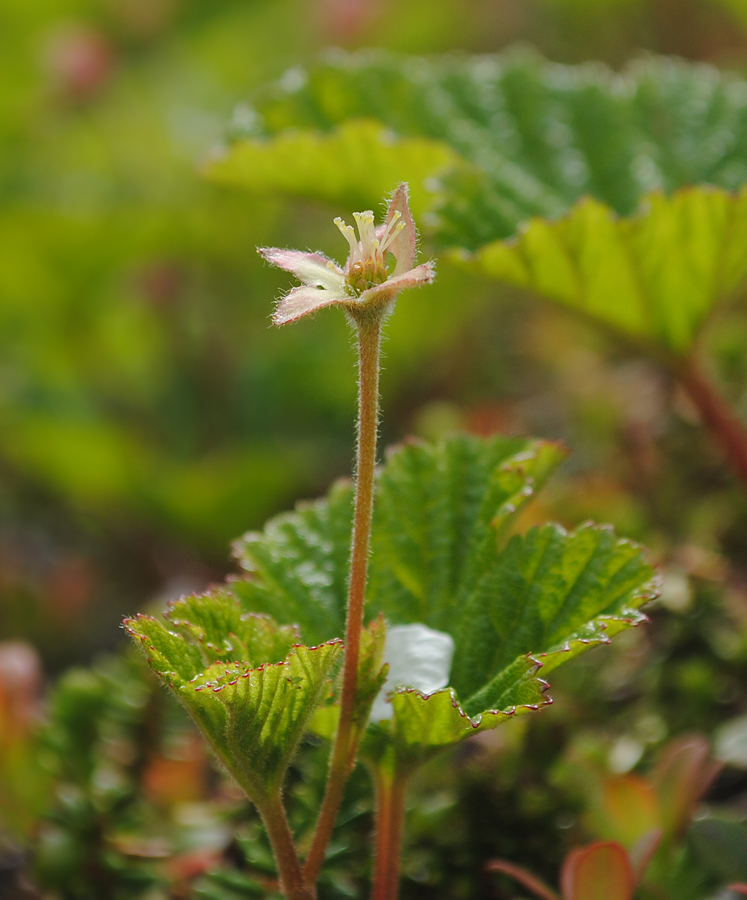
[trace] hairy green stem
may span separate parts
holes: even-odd
[[[400,774],[390,775],[387,771],[378,770],[374,775],[376,802],[375,824],[376,838],[374,873],[371,900],[396,900],[398,895],[400,872],[400,863],[408,776]]]
[[[356,726],[355,715],[361,635],[363,624],[365,591],[367,578],[373,504],[379,406],[379,380],[382,315],[374,310],[356,320],[359,355],[359,393],[356,468],[356,489],[345,641],[345,652],[339,723],[331,756],[326,790],[312,842],[304,867],[304,874],[309,885],[316,883],[333,829],[347,780],[355,762],[362,729]]]
[[[287,819],[281,796],[279,792],[264,800],[258,808],[269,837],[278,869],[281,893],[289,900],[315,900],[316,894],[315,889],[306,883],[291,831]]]

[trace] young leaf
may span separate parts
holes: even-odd
[[[242,612],[235,597],[225,591],[220,591],[176,601],[167,614],[174,631],[152,617],[142,615],[125,621],[126,630],[142,644],[152,668],[165,680],[190,713],[225,766],[254,801],[259,803],[279,790],[287,768],[315,710],[329,688],[329,679],[343,649],[339,640],[310,648],[298,645],[296,628],[278,625],[268,617]]]
[[[561,875],[562,900],[632,900],[635,886],[635,876],[630,860],[622,846],[614,842],[598,842],[587,847],[575,849],[566,859]]]
[[[382,665],[386,634],[386,626],[384,618],[380,616],[362,631],[361,641],[358,680],[358,692],[355,715],[355,728],[364,729],[367,723],[373,703],[383,686],[387,672],[387,667]],[[332,696],[330,702],[317,708],[309,725],[309,730],[320,737],[330,740],[334,737],[339,719],[339,705]]]
[[[392,718],[371,726],[369,735],[362,747],[362,755],[370,761],[378,763],[393,753],[399,771],[416,768],[438,752],[480,732],[494,728],[511,717],[537,709],[549,702],[545,695],[548,685],[535,676],[538,666],[534,660],[522,658],[515,663],[510,674],[502,673],[506,682],[505,688],[497,697],[493,707],[470,717],[465,711],[453,689],[448,688],[426,695],[416,690],[404,688],[397,689],[390,699],[394,712]]]

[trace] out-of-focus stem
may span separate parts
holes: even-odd
[[[747,488],[747,430],[734,411],[720,394],[715,385],[700,368],[692,356],[675,366],[675,371],[679,379],[698,411],[704,423],[710,430],[721,446],[733,469],[742,482]]]
[[[355,762],[362,729],[356,728],[355,717],[359,659],[372,520],[379,406],[378,399],[382,316],[376,311],[357,320],[359,359],[359,398],[357,440],[355,504],[345,642],[345,653],[339,722],[330,761],[327,786],[311,846],[304,865],[304,874],[309,885],[316,882],[333,829],[346,782]]]

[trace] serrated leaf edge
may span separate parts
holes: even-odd
[[[415,688],[407,687],[399,687],[390,692],[390,696],[397,694],[414,694],[426,702],[435,696],[449,693],[451,697],[452,705],[474,730],[481,727],[483,717],[487,715],[495,715],[510,718],[523,711],[534,711],[551,705],[555,702],[552,697],[547,695],[551,685],[543,679],[537,678],[537,674],[544,664],[533,654],[528,654],[524,657],[530,662],[534,664],[533,668],[527,670],[527,677],[535,679],[540,692],[543,696],[543,702],[536,704],[519,704],[508,707],[504,710],[496,709],[487,709],[473,717],[466,712],[454,688],[448,686],[427,694]]]

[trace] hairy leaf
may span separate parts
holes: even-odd
[[[480,439],[463,435],[433,446],[415,443],[392,450],[378,475],[367,608],[395,624],[419,623],[450,634],[457,645],[448,689],[426,696],[414,690],[393,694],[394,718],[372,729],[380,736],[368,742],[368,756],[377,756],[394,746],[401,761],[411,763],[519,712],[546,704],[546,683],[538,676],[644,618],[637,608],[656,593],[653,573],[634,544],[617,539],[610,528],[586,526],[571,535],[555,524],[507,538],[517,514],[564,456],[561,448],[551,443],[515,438]],[[231,586],[246,608],[276,610],[291,606],[304,638],[320,641],[341,633],[351,521],[351,488],[345,484],[334,487],[328,500],[305,506],[270,523],[264,533],[248,535],[237,544],[238,556],[252,576]],[[325,707],[314,720],[317,732],[332,732],[334,713]]]
[[[329,680],[343,647],[340,640],[309,648],[298,644],[296,628],[278,625],[269,617],[242,612],[235,597],[222,590],[173,603],[168,615],[173,630],[154,618],[141,615],[124,623],[130,634],[140,642],[153,669],[167,682],[202,730],[215,752],[251,798],[259,803],[279,789],[286,771],[314,711],[329,690]]]

